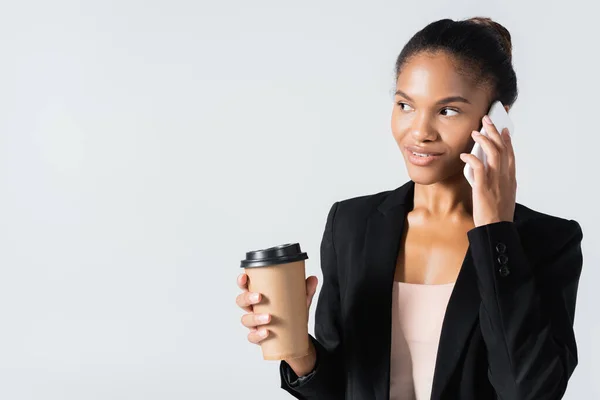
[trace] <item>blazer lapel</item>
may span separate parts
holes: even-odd
[[[410,181],[389,194],[379,207],[371,215],[367,223],[365,241],[365,267],[362,274],[358,302],[360,313],[357,320],[365,322],[365,327],[361,331],[363,336],[359,342],[364,345],[363,362],[373,384],[374,398],[380,400],[389,400],[390,371],[392,300],[393,283],[397,257],[400,247],[406,214],[412,209],[414,182]]]
[[[471,255],[469,246],[447,306],[440,337],[432,387],[432,399],[440,399],[442,394],[458,364],[461,354],[477,320],[481,301],[478,289],[476,272]]]

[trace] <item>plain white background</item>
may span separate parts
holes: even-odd
[[[460,19],[478,15],[491,16],[512,32],[520,96],[513,110],[519,189],[517,201],[537,210],[579,221],[584,231],[584,265],[575,320],[581,361],[569,384],[567,399],[600,398],[600,325],[597,308],[600,216],[597,205],[598,113],[597,5],[586,1],[319,2],[257,1],[204,2],[184,1],[2,1],[0,15],[0,267],[0,398],[13,400],[122,399],[283,399],[289,396],[279,388],[278,363],[262,361],[259,347],[248,344],[235,301],[239,263],[246,251],[296,241],[309,253],[308,273],[320,276],[318,251],[327,212],[334,201],[396,188],[409,178],[389,127],[394,61],[407,39],[431,21],[446,17]]]

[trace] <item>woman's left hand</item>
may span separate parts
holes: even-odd
[[[516,192],[517,188],[515,166],[515,157],[511,139],[507,128],[500,134],[486,115],[483,120],[488,137],[483,136],[477,131],[471,132],[474,140],[479,143],[486,155],[489,169],[486,171],[482,162],[472,154],[466,153],[461,153],[460,158],[474,169],[474,183],[472,188],[473,198],[473,218],[476,227],[502,221],[513,221],[516,199]]]

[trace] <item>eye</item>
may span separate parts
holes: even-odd
[[[404,111],[410,111],[406,109],[405,110],[404,106],[410,107],[407,103],[401,102],[397,102],[398,106],[399,105],[403,112]]]
[[[458,110],[450,108],[445,108],[441,111],[447,111],[452,113],[456,113],[454,114],[446,114],[446,116],[454,116],[458,114],[459,112]]]

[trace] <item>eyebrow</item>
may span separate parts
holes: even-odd
[[[461,96],[450,96],[445,98],[441,99],[436,102],[436,105],[447,104],[445,103],[456,102],[462,102],[467,104],[471,104],[471,102],[467,99]],[[412,98],[405,93],[400,90],[396,90],[395,95],[400,95],[410,101],[414,101]]]

